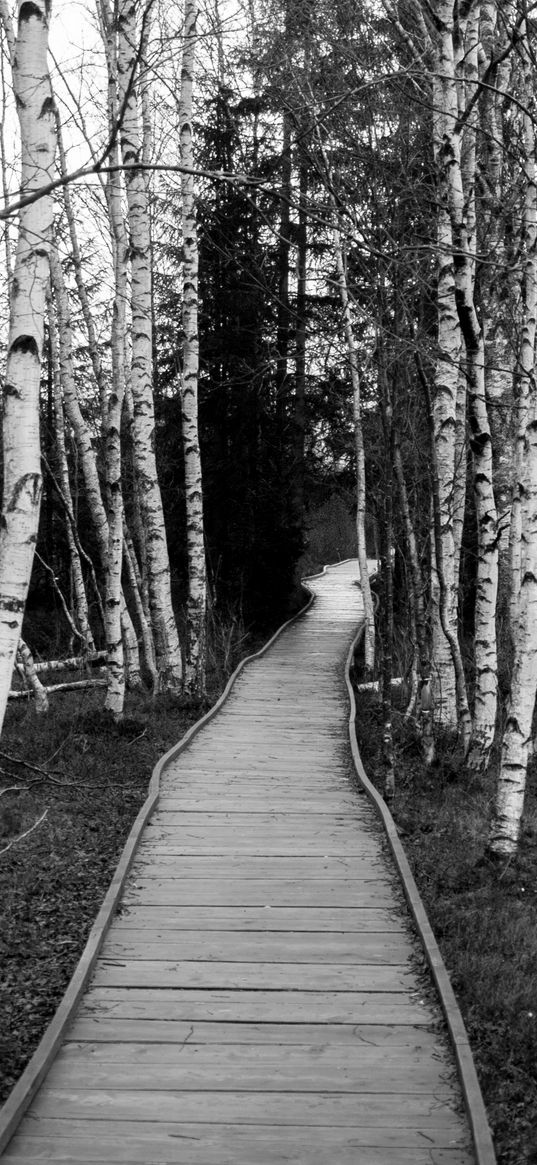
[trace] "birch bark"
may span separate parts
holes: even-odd
[[[194,180],[191,171],[194,165],[192,116],[193,108],[193,79],[198,13],[198,0],[186,0],[184,41],[181,73],[180,122],[181,160],[185,168],[181,176],[183,243],[183,359],[181,392],[182,422],[185,474],[185,495],[187,522],[187,547],[189,584],[187,606],[187,638],[184,690],[200,697],[205,691],[206,618],[207,591],[204,528],[202,472],[198,426],[198,385],[199,363],[198,310],[198,248]]]
[[[522,233],[524,276],[521,291],[522,316],[519,346],[515,373],[516,403],[515,421],[516,429],[514,457],[515,473],[512,496],[509,536],[509,613],[512,640],[516,640],[518,632],[518,606],[522,577],[522,506],[521,485],[527,427],[531,402],[535,392],[535,367],[537,312],[537,189],[534,79],[532,65],[527,51],[523,50],[524,71],[523,158],[522,164],[524,185],[523,224]]]
[[[0,535],[0,731],[3,723],[31,573],[37,531],[42,485],[39,431],[39,390],[52,223],[52,198],[46,195],[20,211],[19,231],[11,293],[11,306],[4,394],[3,440],[4,456],[3,496]],[[21,134],[21,192],[27,194],[51,182],[54,176],[55,132],[53,101],[47,62],[49,5],[43,0],[19,0],[17,35],[12,64],[13,83]]]
[[[475,184],[476,180],[475,125],[467,121],[464,143],[456,122],[450,121],[446,125],[441,157],[446,174],[453,243],[457,311],[465,346],[469,407],[470,441],[473,463],[474,494],[478,527],[478,554],[475,611],[474,649],[475,653],[475,684],[472,734],[467,763],[470,768],[478,769],[486,766],[495,731],[497,704],[496,610],[498,586],[498,523],[493,484],[492,445],[486,398],[484,333],[476,310],[474,294],[475,278]],[[464,45],[465,99],[472,99],[477,81],[477,21],[478,5],[474,4],[469,14]],[[455,54],[453,48],[453,23],[450,28],[446,25],[444,60],[444,88],[457,85]]]
[[[337,211],[334,196],[329,195],[333,212],[332,235],[339,294],[342,308],[343,322],[353,397],[353,409],[356,463],[356,513],[357,553],[359,565],[360,583],[364,605],[365,628],[364,647],[364,666],[367,674],[373,670],[375,659],[375,630],[373,602],[368,568],[365,527],[366,508],[365,455],[361,409],[361,392],[359,368],[354,333],[341,235],[337,218]]]
[[[537,425],[534,400],[532,409],[533,415],[527,426],[520,469],[520,489],[522,500],[522,579],[518,600],[515,630],[515,654],[505,728],[503,737],[501,763],[488,845],[489,852],[496,857],[508,858],[516,853],[524,802],[529,745],[531,741],[537,684]]]
[[[526,38],[526,27],[521,30],[527,107],[523,119],[525,159],[524,252],[523,314],[518,365],[519,392],[517,424],[515,500],[511,520],[511,541],[519,543],[520,550],[516,569],[511,578],[511,622],[514,658],[506,721],[502,743],[501,763],[488,843],[489,852],[495,857],[508,858],[516,853],[524,802],[527,768],[537,687],[537,388],[535,376],[537,297],[537,215],[536,148],[533,113],[535,84],[532,60]]]
[[[56,323],[52,310],[49,314],[49,330],[53,369],[54,414],[56,452],[60,485],[63,498],[70,515],[74,513],[65,440],[65,424],[61,385],[59,346]],[[80,555],[71,522],[68,517],[66,524],[66,535],[69,554],[76,621],[82,638],[83,650],[86,653],[96,650],[90,624],[87,598]]]
[[[125,174],[130,242],[132,343],[131,382],[134,404],[132,428],[137,485],[145,534],[149,597],[160,681],[163,687],[178,688],[182,678],[181,652],[171,597],[170,570],[163,509],[155,455],[155,425],[153,388],[152,296],[152,263],[149,202],[146,174],[135,165],[143,160],[144,146],[138,95],[138,33],[137,22],[138,0],[122,0],[118,7],[117,24],[117,73],[119,109],[123,112],[121,131],[122,158],[126,167]]]
[[[20,638],[17,650],[17,661],[20,665],[29,689],[34,692],[36,715],[46,714],[49,709],[49,703],[47,691],[40,681],[32,654],[28,646],[24,640]]]
[[[436,452],[437,484],[440,515],[441,563],[437,552],[436,539],[432,539],[431,561],[432,649],[435,708],[435,719],[443,727],[453,731],[457,728],[457,685],[453,653],[448,635],[454,643],[457,639],[458,582],[454,570],[453,491],[455,468],[456,406],[461,352],[461,336],[456,306],[453,264],[453,240],[449,213],[447,176],[441,161],[441,152],[448,125],[453,125],[457,115],[456,90],[446,88],[444,78],[446,50],[443,37],[437,48],[433,86],[433,142],[438,175],[437,234],[437,354],[434,378],[433,403],[434,443]],[[443,12],[451,7],[445,3],[440,6]]]
[[[109,529],[107,513],[103,499],[92,435],[81,410],[73,367],[73,351],[68,297],[57,252],[53,247],[50,255],[51,270],[58,320],[60,369],[65,410],[75,438],[84,484],[87,501],[96,537],[102,571],[106,576],[109,545]],[[120,595],[121,625],[124,643],[128,687],[137,688],[141,685],[140,663],[136,637],[122,590]],[[114,635],[118,629],[110,625]],[[105,634],[107,625],[105,616]]]

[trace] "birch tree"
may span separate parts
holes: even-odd
[[[187,524],[188,579],[186,660],[184,686],[187,692],[201,696],[205,690],[206,613],[207,594],[204,531],[202,471],[198,427],[198,385],[199,363],[198,310],[198,248],[194,181],[193,130],[193,82],[198,12],[198,0],[186,0],[179,114],[182,173],[183,297],[182,319],[183,331],[183,350],[181,392],[182,426],[185,474],[185,497]]]
[[[134,405],[132,424],[136,475],[146,547],[149,597],[160,681],[164,687],[179,688],[182,678],[181,652],[171,597],[170,572],[163,508],[155,455],[155,423],[153,393],[152,328],[152,277],[151,238],[147,174],[135,164],[144,160],[144,140],[142,130],[142,111],[138,96],[140,65],[144,58],[151,3],[147,4],[143,13],[143,27],[139,33],[137,18],[140,6],[137,0],[122,0],[117,11],[117,68],[118,102],[115,116],[121,116],[121,152],[124,165],[130,241],[132,346],[130,377]]]
[[[59,482],[64,503],[68,511],[66,525],[66,536],[69,553],[72,587],[77,626],[80,631],[84,653],[94,651],[95,646],[89,620],[88,604],[78,540],[75,535],[75,525],[70,520],[73,513],[73,508],[65,436],[65,423],[62,397],[59,346],[56,322],[53,311],[49,311],[49,332],[53,369],[54,414],[56,456],[58,466]]]
[[[527,40],[528,30],[524,25],[521,36],[524,69],[523,158],[524,188],[523,235],[524,279],[522,289],[522,322],[517,374],[518,382],[514,502],[511,517],[511,543],[520,547],[515,564],[510,554],[512,569],[510,577],[511,597],[511,626],[514,654],[513,669],[502,746],[501,762],[488,844],[489,852],[495,857],[504,859],[516,854],[524,803],[528,759],[537,689],[537,387],[535,374],[537,301],[537,184],[535,118],[535,75],[532,55]]]
[[[49,254],[52,226],[52,197],[48,194],[21,208],[11,293],[11,305],[4,393],[3,441],[4,457],[3,497],[0,536],[0,730],[3,722],[31,573],[38,523],[42,485],[39,431],[39,389],[49,271]],[[47,61],[49,4],[42,0],[19,0],[15,42],[5,4],[0,10],[9,41],[13,45],[12,74],[21,139],[21,192],[24,196],[49,185],[53,178],[56,140],[53,100]]]

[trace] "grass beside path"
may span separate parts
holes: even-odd
[[[481,778],[453,765],[449,741],[440,747],[438,764],[429,772],[422,763],[415,733],[396,711],[394,719],[396,729],[397,787],[392,812],[450,976],[466,1024],[494,1137],[499,1165],[537,1165],[537,800],[531,774],[519,858],[501,871],[482,859],[496,777],[494,768]],[[357,693],[357,739],[365,769],[382,793],[381,716],[378,698],[367,693]]]

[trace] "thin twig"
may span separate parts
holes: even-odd
[[[20,765],[42,774],[48,777],[50,775],[50,771],[40,766],[38,766],[21,758],[18,758],[0,750],[0,757],[11,762],[12,763]],[[66,774],[60,770],[51,770],[56,775],[63,776]]]
[[[48,814],[48,807],[36,822],[27,830],[10,841],[4,848],[0,849],[0,855],[5,853],[22,840],[27,837],[38,828],[39,825],[44,821]]]

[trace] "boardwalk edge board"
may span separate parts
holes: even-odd
[[[284,622],[261,649],[241,660],[231,676],[217,701],[155,765],[149,784],[148,796],[140,810],[127,839],[110,885],[90,932],[87,942],[67,988],[53,1017],[27,1066],[0,1111],[0,1156],[4,1152],[43,1081],[63,1041],[65,1034],[92,974],[123,891],[143,830],[159,801],[161,776],[165,767],[184,751],[202,728],[216,716],[227,699],[237,679],[248,664],[262,657],[289,626],[302,617],[312,607],[315,597],[308,587],[307,580],[323,576],[330,567],[324,566],[322,571],[302,580],[303,589],[309,596],[302,607],[289,619]]]
[[[365,623],[362,623],[349,649],[345,669],[345,677],[350,701],[349,734],[352,755],[358,780],[370,797],[381,818],[390,848],[400,876],[405,896],[426,956],[442,1009],[453,1049],[475,1153],[477,1165],[497,1165],[496,1157],[488,1119],[466,1030],[450,979],[391,813],[386,803],[367,775],[361,759],[355,732],[356,702],[350,673],[356,650],[365,631]]]

